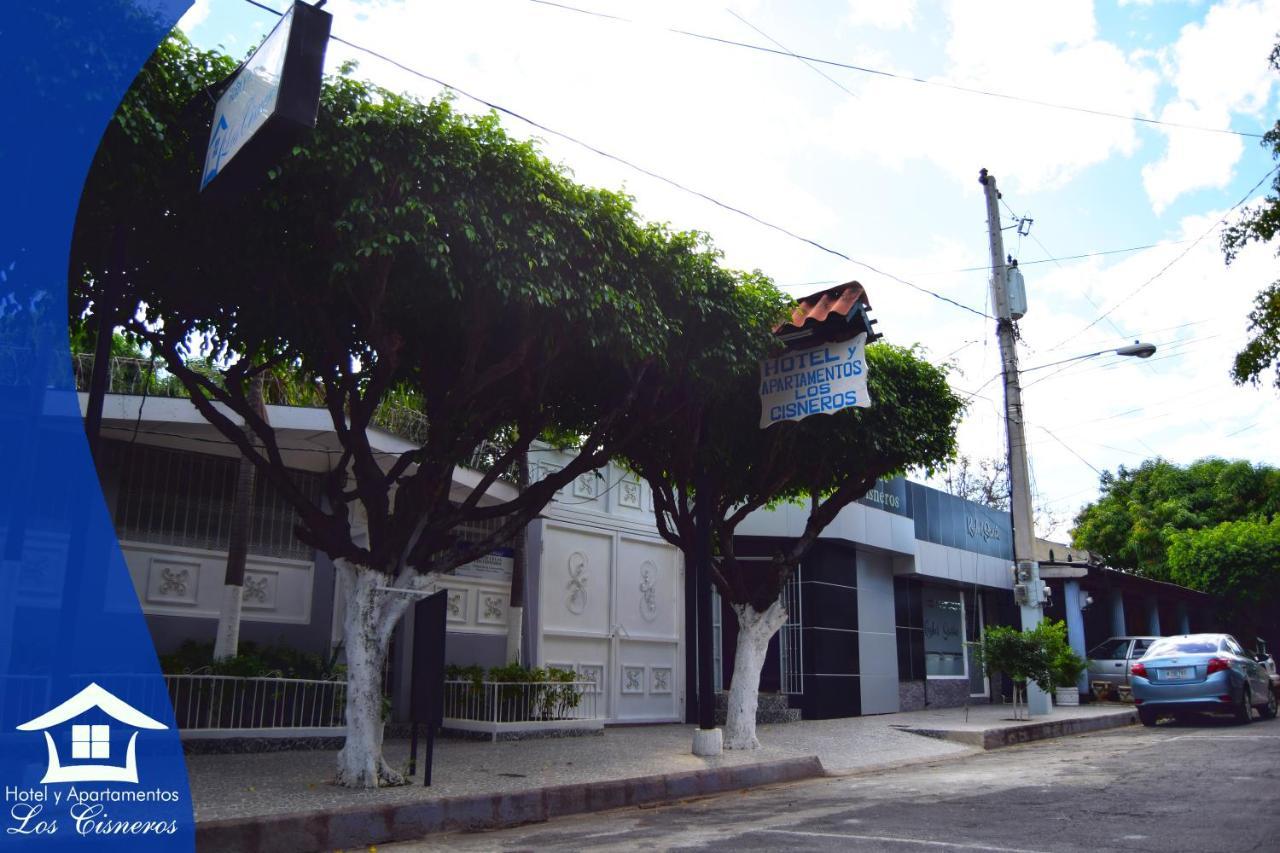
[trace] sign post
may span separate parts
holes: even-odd
[[[447,592],[442,590],[429,596],[415,605],[413,632],[412,675],[410,698],[410,720],[411,734],[409,776],[416,774],[419,727],[420,723],[426,723],[426,746],[424,764],[424,786],[431,786],[435,736],[443,720],[444,662]]]

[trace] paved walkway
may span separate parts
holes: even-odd
[[[692,727],[688,725],[624,726],[607,728],[603,735],[493,743],[438,739],[432,787],[421,786],[421,762],[417,785],[366,791],[345,790],[330,784],[335,760],[333,751],[304,751],[264,754],[188,756],[188,769],[197,822],[357,807],[387,807],[447,797],[517,792],[559,785],[582,784],[744,765],[817,755],[828,773],[836,774],[948,757],[978,751],[978,747],[941,739],[948,732],[981,732],[1027,725],[1012,720],[1009,706],[976,706],[967,710],[961,708],[759,726],[760,751],[730,751],[709,759],[690,754]],[[1034,722],[1078,720],[1116,714],[1120,705],[1056,709],[1051,716],[1034,718]],[[391,764],[402,768],[407,764],[408,741],[388,741],[384,751]],[[923,737],[910,729],[928,730],[935,737]]]

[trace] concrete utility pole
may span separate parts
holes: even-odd
[[[1034,558],[1034,528],[1018,364],[1008,290],[1007,267],[998,209],[999,194],[994,177],[985,168],[980,171],[980,183],[984,186],[990,245],[992,273],[992,301],[995,311],[1005,394],[1005,417],[1008,451],[1008,467],[1011,490],[1015,599],[1020,604],[1023,629],[1035,628],[1042,620],[1046,588],[1039,577],[1038,564]],[[1047,715],[1051,709],[1049,695],[1032,682],[1027,683],[1027,708],[1031,715]]]

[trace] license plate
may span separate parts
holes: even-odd
[[[1171,680],[1186,680],[1192,678],[1193,668],[1181,667],[1179,668],[1164,668],[1160,670],[1160,681]]]

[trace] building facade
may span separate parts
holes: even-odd
[[[817,719],[988,702],[992,686],[973,663],[971,649],[986,624],[1011,624],[1016,617],[1012,596],[1010,520],[1008,514],[902,479],[882,481],[867,496],[844,509],[822,535],[790,581],[786,592],[789,621],[771,643],[760,689],[784,693],[805,718]],[[798,505],[756,512],[739,527],[738,553],[763,557],[803,530],[807,509]],[[734,615],[725,608],[721,614],[722,637],[719,681],[728,683],[733,668]]]

